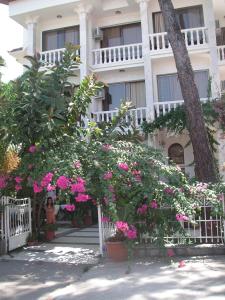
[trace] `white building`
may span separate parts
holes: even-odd
[[[24,27],[24,48],[11,52],[21,63],[25,54],[40,53],[43,61],[50,65],[60,58],[67,42],[80,45],[80,55],[82,63],[76,78],[77,84],[88,74],[92,72],[96,73],[99,79],[108,84],[108,88],[99,98],[94,100],[91,109],[96,121],[108,120],[116,113],[116,109],[122,99],[132,100],[135,107],[134,113],[138,126],[145,120],[151,120],[177,106],[183,102],[179,84],[177,79],[175,63],[165,30],[162,17],[157,0],[16,0],[9,1],[5,0],[0,2],[9,5],[10,17]],[[173,0],[174,5],[178,12],[179,20],[188,48],[200,95],[202,101],[207,100],[208,77],[212,76],[212,98],[217,98],[225,87],[225,0]],[[191,146],[185,147],[189,139],[187,135],[179,136],[169,136],[164,132],[159,132],[155,139],[156,146],[164,149],[165,153],[185,167],[187,173],[193,174],[193,169],[190,165],[193,161],[193,152]],[[225,159],[225,144],[219,131],[217,133],[220,144],[217,152],[221,170]]]

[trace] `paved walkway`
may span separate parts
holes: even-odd
[[[45,262],[68,263],[78,265],[82,264],[85,265],[95,265],[98,261],[99,249],[98,226],[91,226],[90,228],[78,229],[73,229],[61,230],[59,233],[59,237],[48,243],[44,243],[37,246],[25,247],[21,249],[11,252],[10,255],[5,255],[0,258],[0,260],[11,260],[24,261],[35,262],[40,261]]]
[[[79,266],[71,264],[61,264],[41,262],[0,261],[0,300],[86,300],[90,299],[95,300],[187,300],[225,300],[225,256],[218,257],[191,259],[185,259],[185,267],[178,269],[178,260],[172,264],[168,261],[137,261],[132,263],[130,273],[126,275],[127,263],[115,263],[105,262],[93,267],[85,272]]]

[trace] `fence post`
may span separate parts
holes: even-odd
[[[102,206],[98,205],[98,219],[99,235],[99,243],[100,255],[103,256],[103,237],[102,226],[102,222],[101,217],[102,219],[101,211],[101,207]]]
[[[223,209],[224,215],[225,213],[225,198],[223,193],[222,195]],[[225,219],[223,219],[223,228],[224,240],[224,244],[225,242]]]
[[[32,220],[31,209],[32,211],[31,204],[31,198],[28,198],[28,202],[29,212],[29,232],[32,233]]]
[[[9,224],[9,199],[7,197],[3,197],[4,213],[3,211],[4,217],[4,226],[5,234],[4,232],[5,238],[5,252],[7,253],[9,249],[9,237],[10,233]]]

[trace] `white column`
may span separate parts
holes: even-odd
[[[154,96],[153,89],[153,82],[152,67],[152,63],[150,55],[149,38],[149,26],[148,5],[148,1],[150,0],[137,0],[140,6],[141,28],[142,26],[142,39],[143,51],[142,49],[144,64],[145,83],[146,93],[146,105],[149,113],[148,117],[152,120],[154,119],[154,101],[153,94]]]
[[[207,27],[210,56],[210,74],[212,78],[212,96],[214,99],[220,97],[220,91],[221,93],[220,84],[220,78],[218,62],[217,44],[216,37],[216,29],[215,20],[214,9],[213,5],[212,0],[205,0],[204,8],[204,12],[205,26]]]
[[[85,10],[81,10],[79,14],[80,22],[80,57],[81,61],[80,70],[80,80],[83,80],[88,74],[88,60],[89,55],[88,50],[89,41],[88,37],[89,33],[88,26],[88,14]]]
[[[36,47],[37,29],[37,18],[33,19],[35,20],[31,20],[27,21],[27,33],[26,42],[27,54],[32,56],[36,54]]]

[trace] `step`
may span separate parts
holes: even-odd
[[[92,232],[83,231],[85,232],[81,231],[75,231],[71,233],[69,233],[63,236],[76,237],[84,237],[99,238],[99,236],[98,232],[94,232],[90,231]]]
[[[55,244],[56,243],[62,243],[79,244],[84,244],[88,245],[99,244],[99,239],[95,237],[76,237],[66,236],[62,236],[64,237],[57,238],[53,240]]]

